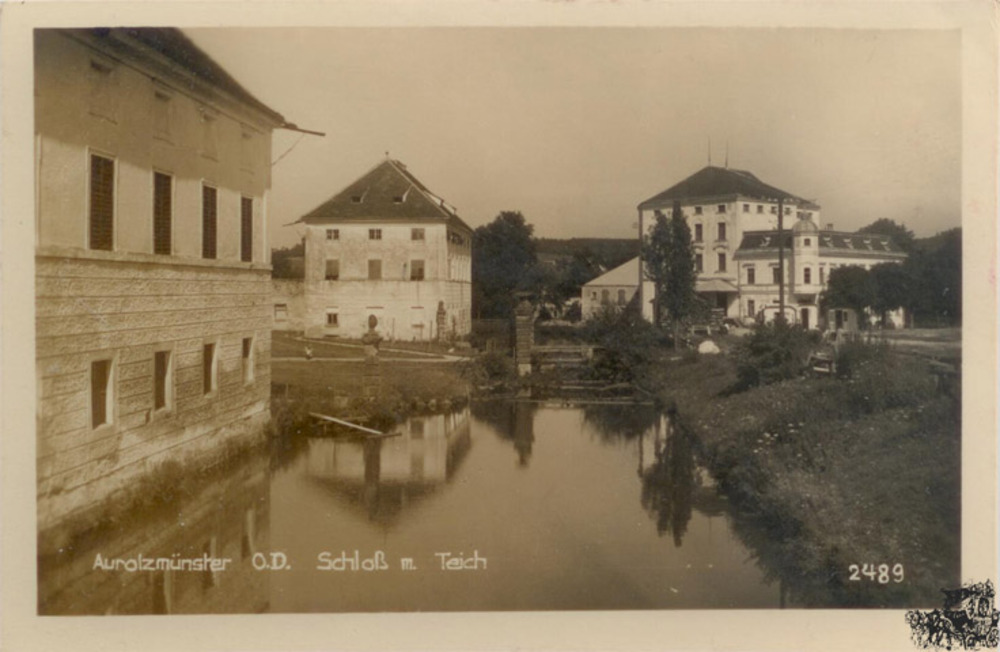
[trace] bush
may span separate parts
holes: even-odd
[[[655,349],[666,345],[668,341],[658,329],[644,319],[634,310],[628,309],[619,311],[607,307],[586,323],[583,330],[585,339],[601,347],[595,352],[595,358],[591,366],[590,375],[598,379],[619,382],[630,382],[645,376],[652,357],[652,353]]]
[[[504,352],[498,351],[490,351],[479,356],[476,361],[480,377],[488,381],[492,382],[509,380],[516,377],[516,371],[515,364],[512,358]]]
[[[924,404],[934,393],[934,381],[927,368],[926,364],[912,357],[898,354],[889,343],[882,341],[867,343],[859,340],[845,343],[838,352],[836,357],[837,377],[847,382],[850,406],[862,413],[871,413],[893,408],[914,407]]]
[[[747,388],[759,385],[764,385],[797,377],[807,365],[809,357],[819,341],[819,334],[815,331],[808,331],[797,325],[789,325],[781,320],[755,326],[751,334],[742,340],[734,349],[740,388]]]

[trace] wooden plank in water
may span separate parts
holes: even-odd
[[[340,419],[319,413],[309,412],[310,416],[317,419],[338,424],[344,426],[362,431],[371,435],[387,436],[385,433]]]

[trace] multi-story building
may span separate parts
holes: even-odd
[[[39,531],[61,536],[72,523],[84,523],[166,462],[205,462],[227,446],[261,436],[269,418],[269,365],[271,318],[269,250],[266,235],[272,129],[295,127],[255,98],[177,29],[49,29],[35,31],[36,241],[37,480]]]
[[[707,166],[689,177],[639,204],[638,209],[642,233],[648,236],[654,226],[657,213],[670,217],[675,204],[679,206],[691,229],[697,274],[695,291],[706,299],[711,307],[724,310],[728,317],[739,317],[739,297],[738,276],[733,257],[746,231],[777,230],[780,203],[786,229],[797,218],[819,219],[820,207],[816,204],[764,183],[750,172],[713,166]],[[643,291],[643,313],[652,316],[651,297]]]
[[[426,340],[465,336],[471,332],[471,230],[452,207],[425,187],[399,161],[387,159],[298,220],[305,225],[305,334],[309,337],[360,337],[367,332],[371,316],[377,318],[377,331],[385,338],[401,340]]]
[[[820,313],[819,297],[828,284],[830,272],[839,267],[856,266],[868,269],[880,263],[900,263],[907,257],[889,237],[875,234],[845,233],[830,229],[822,230],[808,217],[804,217],[783,233],[785,315],[787,322],[800,324],[807,328],[824,327],[853,330],[858,327],[857,314],[842,307],[830,306],[830,314]],[[746,231],[734,256],[738,269],[739,315],[746,318],[770,320],[779,312],[779,245],[777,232],[770,230]],[[897,310],[887,315],[895,327],[904,326],[902,311]]]

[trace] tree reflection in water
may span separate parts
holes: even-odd
[[[651,405],[642,404],[600,405],[584,405],[584,422],[606,442],[612,442],[618,440],[632,440],[651,429],[661,417],[661,412]]]
[[[655,521],[659,535],[672,534],[675,547],[680,547],[692,515],[692,506],[695,490],[695,473],[696,469],[690,434],[675,426],[672,419],[665,418],[657,421],[653,429],[652,458],[648,467],[643,469],[644,435],[640,435],[639,447],[640,451],[641,504]]]
[[[517,455],[517,465],[522,468],[527,468],[531,458],[534,440],[534,420],[537,404],[521,401],[505,401],[485,401],[472,404],[472,413],[475,418],[492,426],[495,430],[497,435],[503,439],[512,442]]]

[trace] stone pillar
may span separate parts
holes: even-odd
[[[377,397],[381,392],[381,375],[379,361],[379,345],[382,338],[375,330],[379,320],[374,315],[370,315],[368,321],[369,327],[368,331],[362,338],[362,343],[364,347],[364,362],[362,382],[362,395],[366,398]]]
[[[531,372],[531,354],[533,343],[534,309],[527,298],[522,298],[516,307],[514,313],[514,354],[518,375],[524,375]]]

